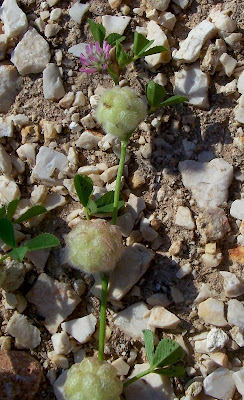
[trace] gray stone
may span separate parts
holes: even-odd
[[[37,347],[41,342],[41,337],[40,332],[38,328],[30,324],[30,323],[27,319],[27,317],[16,312],[15,312],[9,321],[6,328],[6,332],[13,336],[21,346],[27,349],[33,349]]]
[[[25,33],[28,27],[28,23],[27,18],[24,12],[19,8],[17,3],[16,0],[4,0],[4,1],[0,9],[0,18],[3,22],[4,26],[4,34],[11,38],[17,37]]]
[[[233,299],[228,301],[228,306],[227,319],[229,324],[232,326],[236,326],[243,330],[244,330],[244,307],[243,303],[237,300]]]
[[[230,214],[231,216],[240,220],[244,220],[244,199],[240,199],[242,200],[235,200],[232,204],[230,210]]]
[[[14,66],[10,65],[1,65],[0,68],[0,112],[4,112],[4,113],[8,111],[16,96],[20,88],[20,85],[21,81],[17,70]]]
[[[221,239],[230,231],[230,227],[228,219],[224,210],[220,208],[216,207],[217,208],[211,208],[205,211],[196,219],[197,227],[201,235],[203,240],[207,243],[207,242],[216,241]]]
[[[203,384],[204,388],[204,392],[205,394],[213,397],[220,400],[229,400],[233,397],[235,390],[235,384],[232,378],[232,373],[229,369],[225,368],[217,368],[217,369],[205,378]]]
[[[58,100],[65,96],[65,92],[59,69],[55,64],[52,63],[48,64],[48,65],[43,72],[43,88],[44,96],[46,99],[53,100]]]

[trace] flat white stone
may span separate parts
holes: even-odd
[[[80,343],[82,344],[88,342],[95,331],[97,321],[96,317],[92,314],[87,315],[87,316],[62,323],[61,326],[64,331],[68,333]]]
[[[137,399],[144,400],[175,400],[175,395],[169,378],[165,376],[157,374],[148,374],[139,380],[125,388],[124,390],[125,400],[133,400]],[[144,363],[142,364],[136,364],[129,378],[133,377],[149,368],[149,363]]]
[[[53,346],[55,353],[60,354],[68,354],[70,350],[70,342],[69,337],[66,332],[62,331],[61,333],[57,333],[53,334],[51,338]]]
[[[203,283],[198,294],[198,295],[194,301],[196,303],[200,303],[207,299],[211,297],[213,297],[213,293],[210,289],[208,284],[204,283]]]
[[[240,220],[244,220],[244,199],[240,199],[242,200],[235,200],[232,204],[230,210],[230,214],[231,216]]]
[[[122,376],[126,376],[128,374],[130,367],[123,359],[121,356],[120,358],[119,358],[112,362],[112,364],[117,370],[117,375]]]
[[[238,80],[237,84],[237,88],[239,93],[244,94],[244,70],[239,77]]]
[[[168,6],[169,6],[170,0],[150,0],[150,5],[151,7],[157,9],[155,10],[163,11],[167,10]]]
[[[21,345],[22,346],[27,349],[33,349],[38,346],[41,342],[41,337],[40,332],[38,328],[30,324],[26,316],[20,314],[16,312],[14,314],[9,321],[6,328],[7,333],[16,338],[16,339]]]
[[[93,134],[92,131],[86,130],[81,134],[79,138],[75,143],[76,147],[81,148],[88,150],[98,147],[98,143],[100,139],[100,136]]]
[[[207,336],[207,345],[208,351],[212,352],[214,351],[218,351],[225,347],[229,339],[228,335],[223,331],[224,330],[213,328],[215,329],[211,329]]]
[[[149,317],[146,315],[150,312],[146,304],[142,302],[138,302],[140,303],[135,303],[124,310],[118,313],[114,319],[114,323],[116,327],[120,328],[120,330],[130,337],[135,340],[143,340],[143,329],[150,329],[148,323]]]
[[[126,205],[126,211],[130,212],[133,216],[135,220],[139,217],[140,214],[146,207],[145,203],[142,197],[138,197],[131,193],[129,197],[128,201]]]
[[[171,54],[169,45],[168,40],[166,35],[159,25],[154,21],[150,21],[147,25],[147,39],[150,40],[155,40],[149,48],[151,47],[160,46],[164,46],[168,51],[148,56],[145,57],[145,61],[146,61],[149,68],[153,68],[159,66],[160,64],[164,64],[169,62],[171,58]]]
[[[226,53],[223,53],[220,57],[219,61],[223,67],[223,69],[226,75],[229,77],[233,74],[235,69],[237,65],[237,60],[230,56]]]
[[[80,59],[81,54],[84,54],[86,57],[86,46],[89,44],[85,43],[80,43],[78,44],[77,44],[69,48],[68,51],[69,53],[74,55],[75,57],[79,57]]]
[[[13,124],[11,120],[5,120],[5,122],[1,116],[0,118],[0,138],[7,137],[12,137],[13,135]]]
[[[21,75],[27,75],[32,73],[37,74],[43,71],[50,60],[51,56],[50,52],[49,45],[46,41],[35,29],[31,27],[25,34],[21,40],[15,48],[11,55],[11,61],[16,67],[18,71]]]
[[[0,65],[0,112],[4,112],[4,113],[8,111],[16,96],[19,90],[21,81],[17,70],[13,65]],[[1,131],[0,133],[0,138],[1,136]]]
[[[222,301],[214,299],[215,298],[208,298],[208,299],[204,301],[199,304],[198,313],[199,317],[203,319],[205,322],[219,327],[223,327],[228,325],[228,324],[224,316],[224,304]]]
[[[232,326],[236,326],[243,330],[244,330],[244,307],[243,303],[237,300],[233,299],[228,301],[228,306],[227,319],[229,324]]]
[[[158,22],[161,26],[171,31],[172,29],[173,31],[176,22],[176,18],[174,14],[170,12],[164,12],[159,15]]]
[[[0,143],[0,171],[1,173],[6,175],[10,175],[12,170],[12,165],[11,158],[7,152],[6,152],[4,148]]]
[[[42,273],[32,288],[27,295],[27,300],[32,303],[36,305],[38,314],[45,318],[45,325],[49,332],[53,334],[57,331],[59,325],[63,321],[72,313],[81,300],[74,290],[72,289],[70,285],[54,280],[50,277],[44,273]]]
[[[68,166],[68,162],[67,157],[63,154],[50,148],[42,146],[39,150],[39,152],[36,158],[36,164],[32,172],[31,178],[42,183],[50,186],[54,185],[58,185],[62,183],[62,174],[67,170]],[[59,172],[58,176],[53,175]]]
[[[128,237],[130,234],[134,226],[135,220],[130,212],[126,212],[126,213],[122,215],[117,218],[117,225],[120,229],[121,232],[124,237]]]
[[[185,40],[181,42],[179,50],[173,53],[173,59],[182,63],[191,63],[195,61],[199,58],[201,50],[203,46],[208,39],[212,39],[216,34],[217,30],[213,23],[206,20],[204,20],[193,29],[192,29]]]
[[[238,391],[243,397],[244,395],[244,368],[243,368],[238,371],[233,373],[232,377]]]
[[[43,72],[43,87],[44,97],[45,99],[54,100],[58,100],[65,96],[65,92],[62,80],[59,69],[54,63],[49,63]]]
[[[217,368],[217,369],[205,378],[203,384],[204,388],[204,392],[205,394],[213,397],[220,400],[229,400],[233,397],[235,390],[235,384],[232,377],[232,373],[229,369],[223,368]]]
[[[235,326],[230,330],[230,332],[231,338],[236,342],[239,347],[244,347],[244,330],[241,330],[239,327]]]
[[[38,250],[26,253],[26,257],[32,262],[38,273],[42,273],[43,272],[47,261],[50,254],[50,249],[44,249],[42,250]]]
[[[16,1],[17,0],[4,0],[4,1],[0,9],[0,18],[3,22],[4,26],[4,34],[11,38],[17,37],[25,33],[28,27],[28,23],[27,18],[25,14],[19,7]]]
[[[223,159],[217,158],[206,163],[202,163],[190,160],[187,160],[179,163],[179,169],[181,173],[184,186],[188,189],[192,191],[192,194],[199,207],[206,208],[216,207],[221,205],[228,200],[228,190],[233,178],[233,167]]]
[[[131,19],[131,17],[125,16],[117,16],[105,15],[103,16],[102,17],[102,25],[105,27],[107,35],[111,33],[117,33],[121,35],[123,35],[123,34],[129,23]]]
[[[17,198],[20,198],[21,196],[20,190],[17,184],[11,179],[5,176],[0,176],[0,201],[5,204],[7,204],[13,200]]]
[[[175,221],[176,224],[184,229],[193,230],[196,228],[195,222],[192,216],[191,210],[187,207],[180,206],[177,211]]]
[[[186,66],[179,71],[175,73],[175,86],[174,93],[177,95],[182,95],[187,97],[190,104],[200,108],[207,109],[209,108],[208,93],[208,75],[202,72],[198,63],[197,63],[190,66]]]
[[[176,328],[179,324],[181,320],[172,313],[161,306],[155,306],[151,311],[151,312],[148,323],[151,327],[165,329],[172,329]]]
[[[224,287],[225,295],[228,297],[237,297],[242,295],[243,293],[244,295],[244,285],[236,276],[236,275],[227,271],[220,271],[220,273],[224,279]]]
[[[209,17],[214,24],[218,30],[219,34],[222,31],[226,32],[231,33],[235,30],[237,25],[235,21],[232,19],[230,17],[226,12],[221,10],[222,6],[221,4],[217,4],[216,6],[212,8],[209,14]]]
[[[88,10],[90,5],[89,3],[83,4],[78,1],[76,1],[76,2],[69,10],[69,14],[70,16],[76,23],[81,24],[82,19],[84,15]]]

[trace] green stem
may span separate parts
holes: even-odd
[[[112,224],[115,225],[117,220],[118,209],[119,195],[120,197],[121,180],[122,176],[124,167],[126,152],[128,141],[122,141],[121,144],[121,154],[119,166],[117,175],[115,191],[114,198],[114,204],[113,211]]]
[[[99,361],[103,361],[104,355],[104,345],[105,341],[106,325],[106,313],[107,297],[108,281],[108,277],[105,273],[101,273],[102,285],[101,301],[100,312],[100,316],[99,337],[99,348],[98,359]]]
[[[87,220],[90,220],[89,211],[88,213],[88,209],[89,208],[85,207],[84,208],[85,215]]]
[[[9,257],[9,254],[8,254],[4,256],[0,259],[0,264],[7,258]]]
[[[131,384],[135,382],[144,376],[153,372],[154,371],[153,368],[150,368],[140,373],[134,377],[128,380],[123,384],[124,388]]]

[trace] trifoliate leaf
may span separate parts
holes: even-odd
[[[121,70],[122,70],[129,64],[130,64],[133,59],[133,57],[124,51],[122,46],[121,44],[117,42],[116,45],[116,59]]]
[[[92,215],[97,213],[97,207],[96,202],[92,199],[90,198],[88,202],[88,205],[87,206],[89,214],[91,214]]]
[[[153,366],[155,367],[159,367],[168,366],[177,362],[183,358],[184,352],[180,345],[176,342],[172,340],[168,339],[162,339],[159,343],[155,351],[155,353],[153,359]]]
[[[99,198],[96,202],[97,207],[102,207],[104,206],[112,203],[113,205],[114,199],[114,191],[110,191],[106,193]]]
[[[170,106],[175,105],[188,101],[188,98],[183,96],[178,95],[174,95],[176,96],[173,96],[161,103],[160,102],[160,106]]]
[[[169,51],[163,46],[157,46],[153,47],[146,51],[141,52],[139,55],[139,57],[143,57],[155,54],[161,53],[167,51]]]
[[[92,19],[88,19],[89,27],[90,25],[91,32],[95,41],[98,41],[101,47],[102,47],[104,39],[105,39],[106,31],[105,27],[101,24],[95,23]]]
[[[6,218],[1,218],[0,221],[0,239],[2,239],[2,241],[10,247],[13,248],[16,246],[15,236],[14,233],[14,229],[12,223]]]
[[[53,235],[51,234],[45,233],[37,236],[33,239],[28,242],[25,246],[27,247],[28,251],[40,250],[57,246],[61,245],[60,244],[59,240]]]
[[[118,42],[120,43],[126,39],[126,37],[116,33],[111,33],[111,35],[110,33],[106,39],[106,42],[112,46],[115,46],[117,41]]]
[[[145,347],[147,355],[150,365],[154,364],[153,363],[154,351],[154,338],[153,334],[151,330],[143,330],[143,338],[144,336]]]
[[[16,199],[12,201],[8,204],[7,211],[7,218],[11,221],[16,211],[19,201],[19,199]]]
[[[74,179],[74,183],[77,194],[81,203],[84,207],[87,207],[89,200],[93,190],[93,183],[92,179],[87,176],[83,175],[75,175]]]
[[[46,208],[40,205],[35,205],[29,209],[16,220],[15,219],[14,223],[21,223],[30,219],[34,217],[44,213],[47,212]]]
[[[166,91],[163,86],[158,84],[153,81],[150,81],[147,86],[146,91],[147,98],[148,102],[151,107],[158,107],[162,101],[166,94]]]
[[[28,251],[28,247],[26,246],[23,246],[16,248],[9,253],[8,254],[11,258],[15,259],[20,262],[22,262],[25,256]]]
[[[134,37],[134,42],[133,46],[134,54],[137,58],[140,57],[141,53],[145,52],[152,44],[155,41],[153,40],[149,41],[145,36],[137,32],[135,32]]]

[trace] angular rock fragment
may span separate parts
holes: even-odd
[[[15,98],[20,88],[20,85],[21,81],[17,70],[14,66],[10,65],[0,65],[0,112],[2,112],[6,113],[9,109]],[[0,135],[1,137],[1,132]]]
[[[81,300],[80,298],[71,287],[70,285],[54,280],[44,273],[42,273],[33,287],[28,293],[27,296],[28,301],[36,305],[38,313],[45,318],[45,325],[49,332],[53,334],[56,333],[57,329],[61,322],[65,320],[74,310]]]
[[[37,74],[43,71],[50,60],[51,56],[49,46],[45,39],[33,28],[29,28],[29,29],[15,48],[11,55],[11,61],[15,66],[21,75],[27,75],[32,73]]]
[[[68,52],[74,55],[75,56],[80,58],[81,53],[82,54],[86,55],[86,46],[89,44],[85,43],[81,43],[77,44],[73,46],[68,49]]]
[[[219,60],[221,64],[226,75],[229,77],[233,74],[235,69],[237,65],[237,60],[236,60],[232,57],[227,54],[228,53],[224,53],[220,56]]]
[[[225,347],[229,339],[228,335],[223,331],[224,330],[213,328],[215,329],[211,329],[207,336],[207,348],[209,352],[218,351]]]
[[[90,150],[97,147],[100,139],[100,136],[94,134],[94,131],[85,130],[82,134],[81,134],[79,138],[76,142],[75,145],[79,148],[83,148],[87,150]]]
[[[209,298],[214,296],[214,294],[210,289],[208,284],[203,283],[201,287],[198,295],[194,301],[196,303],[200,303]]]
[[[4,290],[8,292],[13,292],[19,288],[22,284],[24,281],[26,270],[24,263],[20,263],[15,260],[7,259],[4,264],[4,265],[1,266],[0,273],[0,287]]]
[[[71,347],[69,337],[66,332],[62,331],[61,333],[55,333],[51,338],[54,350],[56,354],[65,354],[65,355],[69,353]]]
[[[163,11],[167,10],[168,6],[169,6],[170,0],[150,0],[150,3],[148,0],[148,2],[151,7],[157,9],[155,10]]]
[[[193,230],[195,229],[195,222],[192,216],[191,211],[188,207],[187,207],[180,206],[177,211],[176,216],[175,222],[176,224],[184,229]]]
[[[42,183],[50,186],[54,185],[58,185],[62,183],[62,179],[63,175],[68,168],[68,161],[67,157],[63,154],[50,148],[42,146],[39,150],[39,152],[36,158],[36,164],[32,172],[31,178]]]
[[[235,326],[230,330],[230,332],[231,338],[236,342],[239,347],[244,347],[244,330],[241,330],[239,327]]]
[[[164,12],[159,15],[158,22],[161,26],[171,31],[173,30],[176,22],[176,18],[175,15],[170,12]]]
[[[201,70],[198,63],[191,66],[186,66],[181,70],[175,73],[175,88],[174,93],[178,95],[182,95],[187,97],[190,104],[200,108],[207,109],[209,108],[208,93],[208,76],[203,72]]]
[[[172,329],[176,328],[179,324],[181,320],[172,313],[161,306],[155,306],[151,311],[148,323],[151,327],[155,328],[168,329]]]
[[[232,326],[236,326],[240,328],[242,330],[244,330],[244,307],[243,303],[237,300],[233,299],[228,301],[228,306],[227,319],[229,324]]]
[[[236,275],[227,271],[221,271],[220,273],[224,279],[224,287],[225,295],[228,297],[237,297],[242,295],[243,293],[244,295],[244,285],[236,276]]]
[[[240,370],[233,373],[232,377],[238,391],[243,397],[244,395],[244,368],[241,368]]]
[[[117,315],[114,319],[114,323],[116,327],[120,328],[120,330],[130,337],[135,340],[143,340],[143,329],[150,329],[148,321],[149,319],[148,315],[149,311],[147,306],[144,302],[140,302],[132,305],[117,314]]]
[[[81,24],[82,19],[84,15],[88,10],[90,5],[88,4],[90,3],[83,4],[78,1],[76,1],[69,10],[69,14],[70,16],[76,23]]]
[[[18,185],[13,181],[15,180],[10,179],[5,176],[0,176],[0,201],[5,204],[7,204],[13,200],[20,197],[21,195]]]
[[[6,152],[4,148],[0,143],[0,171],[1,173],[6,175],[10,175],[12,170],[12,165],[11,158],[7,152]]]
[[[12,400],[16,399],[29,400],[33,400],[39,388],[43,375],[43,371],[41,365],[33,357],[22,351],[10,351],[0,350],[0,386],[1,400]]]
[[[209,298],[199,304],[198,313],[199,317],[203,319],[205,322],[216,326],[223,327],[228,325],[226,320],[224,316],[224,304],[222,301],[214,299],[215,298]]]
[[[224,9],[222,12],[223,5],[220,3],[211,9],[211,10],[209,14],[209,18],[214,24],[218,30],[219,35],[220,35],[224,32],[229,33],[233,33],[236,28],[236,22],[230,18],[230,16],[225,11]]]
[[[212,42],[208,47],[207,51],[202,61],[201,66],[202,71],[208,73],[212,76],[214,74],[219,63],[219,60],[222,54],[226,52],[226,45],[223,39],[217,39],[214,45]]]
[[[7,35],[3,34],[0,34],[0,61],[4,60],[5,59],[6,51],[7,47],[8,39]]]
[[[240,264],[244,265],[244,246],[239,246],[239,247],[232,249],[228,250],[229,254],[229,257],[231,261],[240,263]]]
[[[119,7],[122,1],[123,0],[108,0],[109,2],[110,7],[113,9],[115,9]]]
[[[207,242],[216,241],[221,239],[230,231],[230,227],[228,219],[224,210],[216,207],[217,208],[211,208],[203,212],[196,220],[198,230],[201,235],[203,240],[207,243]]]
[[[41,338],[39,329],[35,326],[31,325],[26,316],[20,314],[16,312],[14,314],[9,321],[6,328],[7,333],[8,333],[16,339],[20,345],[27,349],[33,349],[38,346],[41,342]]]
[[[233,167],[223,159],[219,158],[216,158],[207,163],[202,163],[190,160],[187,160],[179,163],[179,169],[181,173],[184,186],[192,191],[192,194],[199,207],[206,208],[216,207],[221,205],[228,200],[228,190],[233,178]]]
[[[232,204],[230,210],[230,214],[231,216],[240,220],[244,220],[244,199],[240,199],[242,200],[235,200]]]
[[[147,32],[148,30],[147,39],[150,40],[154,40],[154,41],[151,47],[159,46],[163,46],[168,50],[162,53],[151,55],[145,57],[145,61],[147,62],[149,68],[153,68],[155,67],[157,68],[160,64],[164,64],[169,62],[171,58],[171,53],[167,37],[166,35],[160,27],[155,21],[150,21],[147,25]]]
[[[244,70],[239,77],[238,79],[237,88],[239,93],[244,94]]]
[[[65,96],[65,92],[59,69],[55,64],[52,63],[48,64],[48,65],[43,72],[43,88],[44,96],[46,99],[53,100],[58,100]]]
[[[27,18],[25,14],[19,7],[16,1],[17,0],[4,0],[4,1],[0,9],[0,18],[3,22],[4,26],[4,31],[5,35],[11,38],[17,37],[25,33],[28,27],[28,23]]]
[[[204,392],[205,394],[213,397],[220,400],[229,400],[233,397],[235,390],[235,384],[232,377],[232,373],[229,369],[225,368],[217,368],[217,369],[205,378],[203,384],[204,388]]]
[[[242,94],[238,101],[238,105],[236,106],[234,110],[235,120],[240,123],[244,124],[244,94]]]
[[[195,61],[199,58],[201,50],[203,46],[208,39],[212,39],[216,34],[217,30],[213,23],[206,20],[204,20],[193,29],[192,29],[185,40],[181,42],[179,50],[173,53],[173,59],[182,63],[191,63]]]
[[[66,322],[62,323],[61,326],[64,331],[68,333],[73,337],[80,343],[82,344],[88,342],[91,337],[95,331],[97,321],[96,317],[92,314],[87,315],[87,316]]]
[[[117,33],[121,35],[123,35],[123,34],[129,23],[131,19],[131,17],[125,16],[117,16],[106,15],[102,16],[102,23],[106,30],[106,33],[107,35],[111,33]]]

